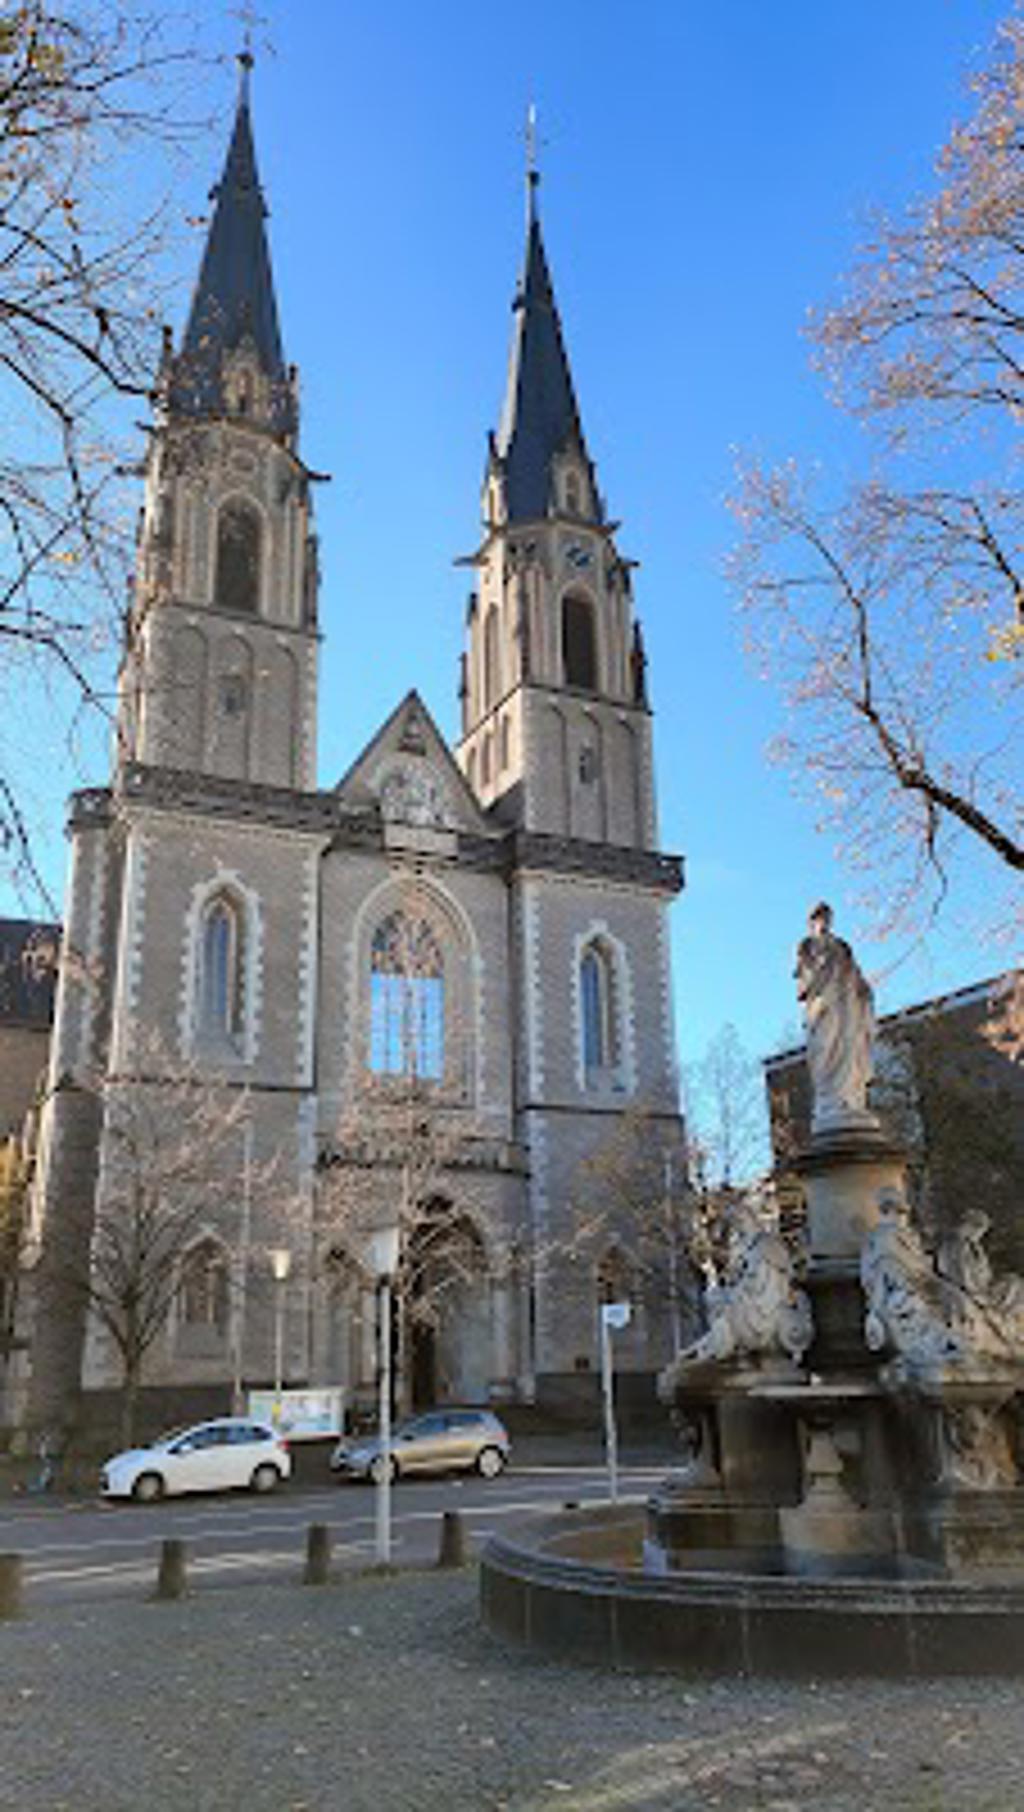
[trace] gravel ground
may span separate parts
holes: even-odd
[[[1024,1695],[1017,1684],[984,1682],[832,1686],[686,1682],[668,1677],[616,1674],[537,1660],[499,1647],[477,1626],[475,1572],[351,1578],[317,1592],[291,1583],[201,1590],[187,1602],[169,1605],[119,1599],[81,1608],[51,1607],[18,1624],[0,1625],[0,1807],[58,1812],[245,1808],[245,1812],[391,1812],[396,1809],[628,1812],[721,1808],[723,1812],[1024,1812]]]

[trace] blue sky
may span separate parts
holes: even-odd
[[[795,1023],[791,954],[809,904],[823,895],[835,903],[842,931],[858,937],[857,887],[763,748],[781,722],[777,700],[747,665],[722,565],[734,532],[725,505],[736,449],[820,460],[839,477],[867,458],[863,433],[829,405],[801,332],[809,308],[833,298],[877,207],[896,209],[931,183],[934,157],[954,117],[969,110],[964,76],[984,58],[1003,7],[980,0],[735,1],[727,7],[677,0],[523,0],[514,8],[479,7],[464,0],[394,0],[386,7],[345,0],[262,0],[253,108],[286,349],[302,370],[304,456],[334,479],[317,494],[323,565],[320,778],[331,785],[409,685],[418,686],[446,734],[453,735],[466,577],[451,562],[475,544],[485,432],[498,421],[522,221],[523,120],[532,94],[540,113],[543,223],[588,442],[624,551],[641,562],[636,591],[650,657],[664,846],[687,856],[688,885],[673,918],[681,1054],[693,1059],[728,1019],[755,1053],[770,1050]],[[985,976],[1007,960],[968,931],[972,898],[964,893],[927,949],[857,942],[885,1008]],[[177,216],[200,213],[224,153],[235,84],[232,69],[211,70],[203,103],[214,123],[185,166],[171,165]],[[103,779],[103,750],[86,753],[75,775],[53,751],[48,778],[35,783],[46,873],[62,889],[61,793],[71,782]],[[174,326],[180,330],[202,245],[198,228],[180,244]],[[238,22],[210,8],[201,26],[208,47],[231,47]]]

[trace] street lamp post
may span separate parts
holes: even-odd
[[[628,1326],[631,1316],[631,1306],[628,1301],[601,1304],[600,1314],[602,1390],[610,1500],[616,1503],[618,1495],[618,1454],[617,1431],[614,1404],[613,1375],[612,1330],[621,1331]]]
[[[391,1564],[391,1416],[392,1280],[398,1263],[400,1239],[399,1227],[393,1226],[375,1231],[368,1239],[370,1265],[378,1281],[379,1326],[378,1388],[378,1425],[379,1449],[376,1470],[376,1562],[381,1567]]]
[[[280,1418],[283,1381],[284,1318],[286,1285],[291,1272],[292,1256],[290,1249],[280,1247],[271,1249],[269,1256],[275,1284],[274,1353],[274,1398],[275,1420]]]

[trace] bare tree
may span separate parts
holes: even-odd
[[[694,1226],[694,1198],[687,1179],[685,1153],[666,1141],[663,1120],[635,1107],[617,1117],[607,1139],[579,1166],[569,1234],[544,1256],[548,1265],[558,1265],[564,1285],[575,1276],[576,1290],[589,1297],[595,1286],[608,1300],[621,1291],[638,1294],[651,1312],[666,1319],[673,1353],[678,1354],[692,1335],[695,1309],[695,1280],[690,1255]]]
[[[196,65],[179,23],[175,36],[127,0],[100,9],[75,0],[64,6],[23,0],[0,16],[0,408],[8,435],[0,460],[0,675],[21,693],[31,675],[73,707],[109,713],[111,672],[127,619],[123,604],[132,539],[119,481],[124,417],[110,405],[146,396],[155,380],[159,342],[155,263],[165,222],[158,208],[143,216],[120,198],[140,191],[124,178],[127,161],[146,143],[182,135],[182,88],[168,79]],[[44,897],[10,746],[0,749],[0,847],[19,883]]]
[[[808,782],[853,865],[880,872],[887,898],[879,916],[883,930],[941,904],[957,847],[991,856],[1009,879],[1024,870],[1024,807],[1020,790],[1024,632],[1024,517],[1018,471],[1024,330],[1024,22],[1015,17],[1002,30],[992,63],[975,84],[979,100],[972,120],[954,130],[940,160],[940,187],[900,223],[883,223],[840,304],[815,322],[815,340],[838,397],[882,430],[881,461],[871,480],[833,507],[820,505],[795,467],[752,464],[742,472],[734,503],[744,535],[733,566],[753,653],[784,693],[790,725],[774,751]],[[897,482],[885,464],[899,457]]]
[[[694,1184],[700,1189],[730,1188],[748,1183],[766,1168],[769,1150],[766,1099],[760,1067],[744,1046],[734,1025],[727,1023],[721,1027],[698,1062],[688,1067],[685,1079],[686,1109]]]
[[[84,1311],[105,1334],[118,1360],[121,1376],[121,1433],[125,1446],[132,1443],[148,1355],[167,1333],[169,1318],[183,1284],[183,1263],[201,1239],[213,1236],[225,1252],[217,1282],[226,1302],[241,1280],[231,1254],[237,1226],[242,1147],[251,1109],[247,1090],[221,1082],[196,1066],[172,1062],[154,1040],[130,1072],[102,1084],[104,1104],[102,1160],[97,1188],[97,1209],[91,1239],[80,1251],[63,1245],[43,1273],[40,1292],[44,1312]],[[279,1168],[274,1161],[248,1168],[249,1197],[269,1197]],[[274,1213],[277,1223],[290,1210],[286,1195],[274,1188]]]

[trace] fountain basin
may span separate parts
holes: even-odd
[[[644,1509],[609,1506],[526,1522],[513,1533],[489,1540],[481,1561],[481,1615],[486,1628],[500,1638],[556,1656],[609,1666],[669,1670],[687,1674],[827,1678],[1024,1674],[1024,1586],[996,1580],[858,1578],[821,1580],[784,1576],[780,1554],[778,1572],[727,1570],[725,1566],[657,1573],[645,1572],[640,1564],[645,1526]]]

